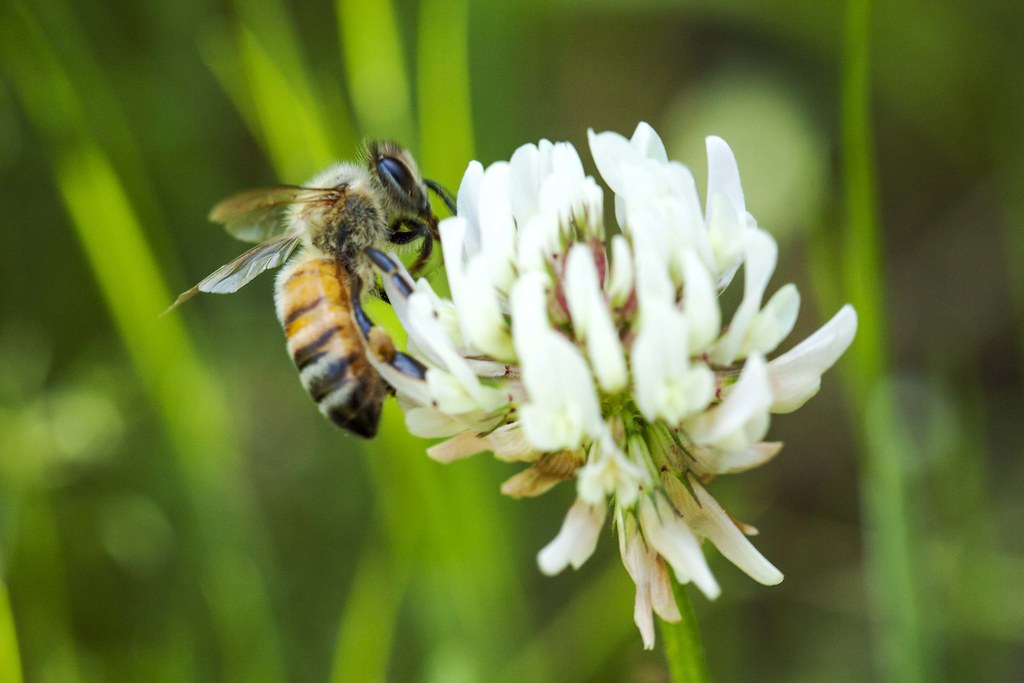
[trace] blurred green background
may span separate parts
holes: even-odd
[[[321,418],[298,382],[273,313],[270,275],[231,297],[204,296],[164,319],[157,316],[182,291],[244,249],[204,218],[214,202],[239,189],[277,182],[300,183],[334,158],[348,158],[363,135],[393,136],[412,147],[425,173],[456,189],[468,159],[505,160],[518,145],[544,137],[575,142],[590,169],[586,128],[631,132],[638,120],[650,121],[703,184],[705,134],[723,135],[738,157],[749,210],[781,241],[775,284],[797,282],[805,301],[793,342],[804,337],[847,300],[857,305],[862,326],[855,344],[804,410],[774,419],[772,436],[788,444],[776,462],[741,477],[717,480],[711,489],[734,515],[761,528],[757,546],[788,575],[779,588],[758,586],[709,548],[724,594],[714,603],[692,596],[714,680],[1010,680],[1024,678],[1024,495],[1022,356],[1024,352],[1024,5],[1013,0],[780,3],[632,0],[550,2],[193,0],[141,3],[118,0],[6,0],[0,7],[0,540],[0,680],[188,680],[661,681],[668,676],[661,649],[644,653],[632,620],[632,589],[610,530],[585,568],[548,579],[537,571],[534,553],[555,534],[574,494],[569,485],[534,501],[505,500],[497,486],[517,469],[483,456],[443,467],[428,460],[391,405],[381,437],[369,444],[344,435]]]

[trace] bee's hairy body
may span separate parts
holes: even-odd
[[[289,219],[304,231],[303,252],[296,258],[331,258],[339,262],[349,278],[355,278],[360,283],[362,296],[370,291],[374,277],[373,265],[365,255],[366,248],[386,246],[388,232],[387,207],[383,206],[365,169],[353,164],[340,164],[328,169],[311,180],[310,186],[336,187],[341,195],[331,202],[300,204],[293,206]]]
[[[300,224],[305,234],[302,251],[281,270],[276,281],[275,299],[277,314],[285,333],[288,350],[299,371],[301,382],[322,413],[336,425],[368,438],[375,436],[383,403],[389,388],[367,359],[363,337],[371,323],[363,317],[365,330],[360,328],[360,302],[374,286],[376,272],[365,250],[388,246],[389,222],[397,211],[389,205],[370,173],[361,165],[342,163],[327,169],[309,181],[308,186],[337,188],[339,196],[331,202],[300,204],[293,206],[289,219]]]
[[[313,253],[307,253],[292,261],[278,276],[275,300],[278,317],[284,329],[288,351],[300,373],[300,381],[324,415],[337,425],[365,437],[375,436],[383,402],[388,390],[388,386],[367,359],[352,301],[351,278],[335,259],[318,257]]]
[[[391,278],[398,277],[383,250],[420,241],[419,256],[412,268],[414,273],[428,261],[434,239],[438,239],[437,221],[428,202],[428,188],[439,194],[454,213],[454,202],[450,194],[436,183],[422,178],[410,153],[391,141],[370,143],[364,151],[364,164],[339,163],[320,173],[302,187],[281,186],[244,192],[224,200],[211,211],[211,220],[224,223],[228,231],[243,240],[263,242],[221,268],[180,296],[171,309],[200,291],[224,293],[235,291],[261,272],[287,261],[276,281],[275,300],[277,315],[284,329],[288,351],[299,370],[301,383],[326,417],[339,426],[363,437],[375,436],[383,403],[390,389],[366,354],[402,373],[422,378],[426,369],[415,360],[395,350],[387,334],[375,326],[362,310],[362,299],[378,289],[375,282],[378,269]],[[411,284],[404,283],[404,291],[411,292]],[[283,221],[277,212],[285,208]]]

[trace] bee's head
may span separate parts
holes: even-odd
[[[429,223],[436,220],[433,216],[428,197],[427,188],[410,153],[394,141],[371,141],[365,146],[364,157],[372,180],[385,206],[389,222],[394,219],[403,217],[418,218]]]

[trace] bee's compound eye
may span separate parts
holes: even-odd
[[[387,156],[382,156],[377,161],[377,168],[381,177],[388,179],[396,185],[410,197],[415,196],[416,192],[416,185],[411,173],[405,164],[397,159]]]

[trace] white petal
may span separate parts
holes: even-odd
[[[671,162],[663,168],[669,188],[669,194],[675,206],[672,220],[673,230],[678,233],[678,239],[683,248],[693,249],[709,269],[715,265],[709,236],[702,213],[695,179],[689,168],[677,162]],[[676,248],[677,254],[680,248]]]
[[[764,435],[755,433],[762,430],[762,422],[766,418],[772,399],[765,361],[760,355],[752,355],[745,364],[736,383],[729,388],[721,404],[686,421],[684,427],[691,440],[700,445],[718,444],[727,439],[739,437],[748,444],[759,440]],[[741,446],[731,443],[738,451]]]
[[[520,407],[520,422],[527,438],[536,449],[542,451],[552,451],[564,448],[575,448],[580,444],[585,434],[583,421],[572,405],[567,403],[559,403],[539,401],[525,404]]]
[[[749,470],[764,464],[776,456],[784,445],[780,442],[758,442],[744,449],[735,451],[720,451],[716,450],[712,453],[702,453],[698,458],[712,473],[721,474],[737,473]]]
[[[673,591],[671,579],[666,564],[662,558],[657,558],[651,572],[651,580],[650,589],[652,605],[655,612],[664,620],[671,623],[678,623],[682,618]]]
[[[582,181],[585,176],[583,165],[578,153],[573,145],[567,142],[558,142],[553,145],[551,156],[551,173],[557,175],[562,175],[574,181]]]
[[[744,296],[732,319],[728,330],[712,351],[711,356],[714,361],[722,365],[730,365],[736,358],[750,322],[760,309],[764,293],[777,261],[777,246],[773,238],[767,233],[761,230],[749,230],[744,233],[745,254],[744,269]]]
[[[575,334],[578,339],[585,339],[589,328],[589,316],[594,293],[600,295],[596,267],[593,260],[593,254],[588,245],[577,243],[570,248],[566,258],[564,278],[564,292]]]
[[[520,358],[536,355],[542,338],[550,329],[547,312],[547,300],[549,281],[546,274],[538,272],[532,272],[521,275],[511,293],[510,300],[512,316],[513,337],[516,354]]]
[[[744,246],[744,236],[748,229],[746,225],[740,221],[734,208],[722,194],[714,194],[709,200],[706,211],[706,221],[709,244],[715,272],[717,273],[717,288],[720,292],[725,289],[732,280],[742,261]]]
[[[640,122],[637,126],[630,140],[632,144],[643,156],[663,163],[667,163],[668,159],[664,144],[654,129],[647,122]]]
[[[642,590],[640,586],[637,587],[634,608],[634,621],[640,632],[643,644],[645,650],[653,650],[655,643],[655,632],[652,612],[652,608],[649,581]]]
[[[461,292],[460,303],[466,314],[460,318],[464,325],[462,331],[464,337],[472,346],[493,358],[511,362],[515,357],[510,328],[501,309],[494,283],[490,278],[493,271],[492,264],[487,263],[484,258],[478,256],[470,262],[466,271],[466,289]]]
[[[480,185],[478,226],[480,226],[482,241],[482,250],[488,266],[489,280],[499,289],[506,292],[510,288],[515,275],[512,265],[515,259],[515,247],[516,225],[513,219],[509,196],[509,163],[499,162],[487,167]]]
[[[626,188],[627,179],[624,169],[625,165],[637,163],[641,158],[636,149],[622,135],[612,132],[595,133],[592,129],[588,131],[589,146],[596,165],[606,184],[618,195],[622,195]]]
[[[669,187],[666,169],[646,159],[641,163],[621,166],[624,182],[622,198],[624,215],[623,232],[631,238],[634,248],[649,248],[664,251],[664,260],[669,261],[669,255],[685,244],[686,237],[692,234],[696,226],[689,226],[693,216]]]
[[[591,327],[586,339],[587,351],[592,367],[601,388],[607,393],[616,393],[626,388],[628,381],[628,373],[622,345],[605,303],[602,299],[593,305]]]
[[[408,335],[408,346],[416,351],[423,359],[436,366],[446,367],[447,358],[455,353],[456,339],[462,334],[452,335],[450,330],[440,323],[440,316],[435,295],[429,289],[429,284],[424,280],[425,289],[413,292],[405,302],[404,308],[400,306],[399,318]],[[392,290],[389,277],[385,288],[391,300]]]
[[[403,325],[415,346],[433,364],[439,366],[459,382],[467,395],[472,397],[478,407],[486,411],[494,410],[504,401],[499,391],[481,385],[473,370],[458,351],[437,307],[438,299],[426,283],[417,285],[417,290],[405,300],[396,290],[390,278],[385,278],[385,288],[396,300]],[[463,218],[446,221],[446,229],[442,234],[442,247],[446,252],[447,267],[457,306],[461,303],[457,292],[470,292],[464,288],[466,274],[462,270],[463,260],[461,251],[467,223]],[[422,399],[422,389],[405,386],[408,382],[398,373],[371,358],[374,365],[386,380],[399,390],[412,394],[418,392],[417,396]],[[441,391],[446,399],[454,399],[454,394],[447,392],[448,386],[440,378],[432,388]],[[473,324],[473,315],[466,315],[466,302],[463,296],[460,318],[465,319],[467,327]],[[453,403],[446,408],[447,412],[460,412]],[[420,403],[430,403],[429,398]],[[400,271],[405,272],[399,263]]]
[[[570,565],[577,570],[594,552],[600,530],[602,529],[607,509],[604,505],[590,505],[578,499],[570,509],[557,536],[538,553],[538,563],[542,572],[548,575],[555,575]]]
[[[426,310],[431,317],[440,318],[442,308],[448,308],[447,302],[442,302],[433,291],[429,283],[422,279],[415,284],[411,293],[399,290],[394,282],[394,277],[382,278],[384,288],[401,325],[410,338],[408,344],[424,354],[426,361],[438,366],[444,362],[434,351],[435,338],[431,335],[438,330],[423,330],[418,327],[417,320]],[[400,260],[393,254],[386,254],[405,282],[412,282],[412,278]],[[448,343],[449,336],[444,329],[441,335],[443,345]],[[451,312],[445,310],[446,315]]]
[[[466,254],[466,247],[467,235],[470,229],[470,223],[463,217],[451,217],[440,222],[439,227],[442,250],[449,286],[459,319],[464,331],[471,326],[471,310],[464,299],[470,288],[466,273],[468,258]],[[479,243],[476,250],[479,251]]]
[[[602,503],[611,495],[616,496],[616,504],[621,507],[628,507],[633,504],[642,485],[647,484],[650,479],[645,470],[638,464],[636,459],[630,460],[610,436],[604,436],[591,449],[586,464],[577,471],[577,489],[579,498],[595,505]]]
[[[693,251],[687,250],[683,256],[683,267],[685,278],[683,297],[683,309],[689,324],[689,352],[693,355],[701,354],[719,336],[721,324],[721,314],[712,277],[705,265]]]
[[[611,247],[612,257],[607,288],[607,292],[610,302],[616,306],[624,305],[633,289],[634,282],[633,267],[633,258],[628,241],[623,235],[617,234],[611,238]]]
[[[466,386],[451,374],[437,368],[429,368],[426,377],[432,399],[441,412],[451,415],[470,412],[477,408],[476,400],[467,390]]]
[[[652,609],[653,608],[651,591],[652,575],[656,569],[657,557],[638,532],[636,519],[633,514],[623,515],[619,507],[617,523],[620,553],[625,567],[636,586],[634,609],[634,621],[640,632],[645,649],[653,649],[655,637]]]
[[[634,395],[639,409],[648,421],[663,417],[670,425],[676,425],[683,418],[705,407],[713,397],[714,385],[712,372],[703,364],[690,365],[687,345],[688,333],[686,317],[670,303],[648,298],[646,304],[642,305],[640,325],[632,346],[631,361],[634,383]]]
[[[522,429],[520,424],[514,423],[497,428],[485,437],[488,444],[489,449],[493,451],[496,458],[505,461],[520,461],[528,459],[538,451],[530,443]]]
[[[604,235],[604,191],[592,178],[588,177],[574,187],[572,198],[573,216],[577,225],[580,229],[580,239],[595,238],[603,241]]]
[[[513,154],[510,160],[509,183],[509,199],[512,212],[518,224],[522,226],[527,220],[538,212],[538,204],[541,173],[540,164],[540,153],[536,145],[527,144],[518,148]]]
[[[465,359],[457,350],[452,339],[438,317],[427,293],[418,291],[409,297],[407,313],[410,338],[415,337],[419,349],[440,368],[430,368],[427,373],[427,383],[434,400],[441,404],[441,409],[450,414],[467,412],[478,408],[486,412],[495,410],[507,400],[503,392],[482,384]],[[382,374],[390,383],[394,373]],[[471,399],[474,405],[470,406],[465,402]],[[405,390],[397,384],[391,383],[397,388]],[[379,363],[374,366],[380,370]]]
[[[455,419],[429,406],[406,408],[404,413],[406,425],[409,432],[422,438],[434,438],[445,437],[465,431],[465,426]],[[464,455],[471,455],[471,452]]]
[[[638,506],[641,526],[644,534],[654,548],[672,567],[679,582],[684,584],[692,580],[708,598],[713,599],[720,594],[720,589],[709,568],[694,533],[683,519],[678,514],[662,493],[657,492],[652,495],[642,497]]]
[[[480,185],[484,174],[483,166],[478,161],[471,161],[464,175],[457,194],[458,217],[468,218],[473,221],[468,227],[464,237],[464,244],[460,245],[460,249],[464,248],[467,254],[474,255],[480,252],[481,244],[480,226],[476,221],[478,213]]]
[[[481,453],[489,450],[489,445],[486,440],[480,437],[474,432],[470,430],[465,430],[455,436],[428,448],[426,452],[429,457],[439,462],[446,463]],[[409,412],[406,416],[408,425],[409,419]]]
[[[501,493],[512,498],[537,497],[547,492],[563,481],[561,477],[550,474],[535,466],[530,466],[509,478],[501,484],[500,489]]]
[[[692,488],[698,499],[685,505],[684,513],[696,532],[710,540],[722,554],[753,579],[765,585],[776,585],[783,580],[783,574],[758,551],[714,498],[698,482],[694,482]]]
[[[526,224],[519,226],[517,249],[518,265],[520,272],[543,271],[547,269],[549,256],[560,251],[560,227],[556,216],[537,214],[529,219]]]
[[[675,290],[667,271],[664,255],[650,248],[637,248],[634,243],[636,264],[636,287],[637,301],[641,311],[652,301],[665,302],[674,302]]]
[[[793,411],[816,393],[820,386],[820,376],[833,365],[849,346],[855,335],[857,327],[857,316],[855,310],[848,303],[827,323],[805,340],[788,352],[768,363],[768,370],[773,398],[772,411],[781,413]]]
[[[542,181],[539,196],[539,214],[553,217],[557,220],[561,234],[569,228],[572,215],[572,196],[575,185],[574,179],[564,174],[550,173]]]
[[[639,329],[633,342],[631,352],[631,364],[634,381],[634,394],[638,408],[646,421],[652,421],[659,416],[664,398],[665,386],[665,378],[663,370],[664,345],[672,343],[672,339],[686,339],[685,317],[676,313],[672,306],[663,302],[653,301],[645,306]]]
[[[628,377],[624,353],[601,290],[593,252],[589,245],[577,244],[568,251],[565,274],[565,294],[572,318],[573,327],[578,339],[585,341],[592,368],[600,385],[605,391],[614,392],[625,387]]]
[[[744,216],[746,212],[745,202],[737,164],[731,148],[722,138],[715,136],[707,136],[706,141],[706,146],[708,161],[708,174],[707,205],[711,206],[713,197],[718,194],[724,196],[730,203],[739,216]]]
[[[559,448],[576,448],[584,435],[598,437],[604,428],[595,388],[589,367],[575,346],[564,337],[550,328],[547,318],[547,277],[540,273],[529,273],[520,277],[512,291],[513,335],[516,352],[520,360],[521,376],[529,396],[529,403],[521,407],[520,415],[523,428],[529,439],[540,450],[555,450]]]
[[[774,350],[791,331],[795,323],[799,311],[800,296],[794,284],[787,284],[778,290],[769,300],[761,311],[754,316],[748,328],[738,354],[742,357],[754,352],[766,354]]]

